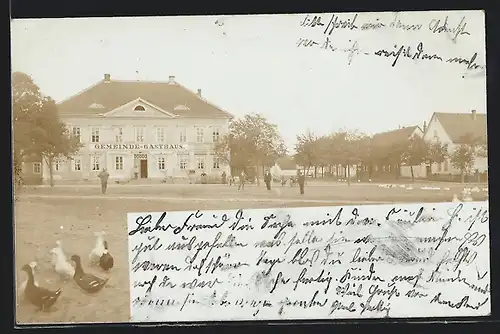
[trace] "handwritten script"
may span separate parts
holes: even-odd
[[[217,211],[134,213],[128,215],[131,320],[138,322],[309,319],[462,316],[480,316],[490,314],[489,219],[487,202],[409,204]]]
[[[477,44],[470,44],[479,38],[481,32],[473,31],[470,26],[471,21],[477,24],[479,16],[470,12],[409,12],[397,13],[360,13],[308,14],[299,18],[297,22],[303,33],[296,39],[296,48],[316,49],[329,52],[332,56],[336,54],[347,54],[349,65],[353,64],[353,58],[364,57],[376,58],[394,67],[404,61],[411,66],[427,62],[449,66],[454,66],[461,71],[477,73],[483,73],[485,69],[484,52],[484,46],[478,48]],[[479,27],[484,28],[484,23]]]

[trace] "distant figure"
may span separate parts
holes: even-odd
[[[305,177],[302,172],[299,171],[298,176],[298,182],[300,190],[300,194],[304,195],[304,191]]]
[[[222,180],[222,184],[224,184],[225,186],[226,182],[227,175],[225,171],[223,171],[221,176]]]
[[[264,181],[266,185],[267,190],[271,190],[271,185],[272,177],[268,169],[265,173],[264,177]]]
[[[244,172],[242,171],[240,175],[239,176],[239,183],[238,190],[244,190],[245,181],[246,177]]]
[[[103,169],[97,176],[100,178],[101,182],[101,190],[102,194],[105,194],[107,189],[107,185],[109,177],[109,173],[107,172],[105,168],[103,168]]]
[[[139,170],[138,165],[135,165],[134,168],[134,179],[138,179],[139,175]]]

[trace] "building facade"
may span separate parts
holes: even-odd
[[[202,98],[200,89],[196,94],[175,81],[175,77],[171,76],[168,82],[113,81],[107,73],[103,80],[58,105],[58,110],[61,118],[73,135],[78,137],[83,146],[73,158],[54,162],[53,171],[55,180],[89,180],[96,179],[99,172],[105,169],[109,172],[111,180],[150,179],[164,179],[168,177],[190,177],[204,174],[216,176],[229,171],[229,166],[222,163],[214,154],[214,146],[218,138],[227,134],[231,115]],[[43,177],[46,181],[49,176],[48,166],[43,163]]]
[[[424,134],[424,139],[429,142],[438,141],[443,144],[447,145],[449,155],[451,155],[459,145],[464,144],[463,139],[469,136],[477,140],[481,144],[487,143],[487,127],[486,114],[478,113],[474,110],[469,113],[434,113],[429,122]],[[435,163],[428,167],[427,173],[442,175],[460,175],[461,172],[451,164],[449,156],[441,163]],[[479,173],[485,173],[488,169],[488,161],[487,157],[480,156],[476,156],[473,170],[477,169]]]

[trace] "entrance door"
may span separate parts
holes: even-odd
[[[140,177],[143,178],[147,178],[148,176],[148,168],[147,159],[141,159],[140,162]]]

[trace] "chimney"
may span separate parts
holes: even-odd
[[[423,132],[425,132],[427,128],[426,120],[425,122],[424,120],[423,127]]]
[[[197,95],[201,98],[202,94],[201,96],[202,92],[201,89],[198,89],[197,91]]]
[[[472,119],[475,120],[476,120],[476,110],[472,110],[471,113],[472,111]]]
[[[110,76],[110,74],[104,74],[104,82],[109,83],[111,81]]]
[[[168,83],[170,84],[174,84],[175,82],[175,76],[169,76],[169,80]]]

